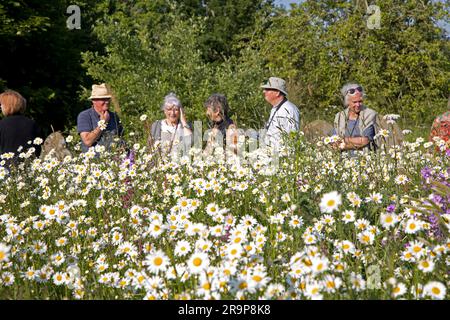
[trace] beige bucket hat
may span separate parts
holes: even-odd
[[[94,99],[98,99],[111,98],[112,96],[109,91],[108,88],[105,83],[101,83],[103,84],[95,85],[97,84],[92,85],[92,92],[90,97],[89,98],[90,100]]]
[[[274,89],[279,91],[287,95],[286,83],[283,79],[275,77],[270,77],[266,84],[262,85],[261,88],[268,89]]]

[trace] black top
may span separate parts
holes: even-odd
[[[28,148],[33,147],[36,149],[35,154],[38,157],[41,151],[41,147],[33,144],[33,140],[38,137],[41,137],[41,132],[35,121],[28,118],[20,114],[15,114],[6,117],[0,121],[0,154],[12,152],[17,156],[20,152],[16,150],[21,146],[23,146],[23,150],[21,152],[25,152]],[[31,140],[31,144],[26,143]]]
[[[221,133],[223,138],[223,146],[227,145],[226,144],[226,132],[230,125],[234,124],[232,120],[230,118],[226,117],[224,118],[226,119],[221,119],[221,120],[217,122],[211,121],[209,123],[210,128],[214,129],[214,128],[218,129]]]

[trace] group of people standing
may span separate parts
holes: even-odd
[[[91,94],[92,108],[84,111],[79,114],[77,122],[77,128],[82,141],[82,150],[86,151],[91,147],[98,144],[109,147],[113,136],[121,136],[123,131],[119,118],[114,112],[109,111],[109,105],[111,97],[105,84],[93,85]],[[148,146],[157,146],[163,155],[171,153],[174,148],[181,146],[185,151],[193,145],[193,125],[187,121],[185,111],[179,98],[173,93],[169,93],[164,99],[161,108],[165,115],[164,119],[153,122],[148,140]],[[300,130],[300,111],[294,104],[287,99],[286,83],[283,79],[272,77],[262,87],[266,101],[272,106],[270,117],[265,126],[266,132],[264,140],[266,144],[278,147],[282,141],[282,134]],[[235,151],[238,143],[238,129],[229,114],[230,110],[226,96],[219,93],[214,93],[204,102],[205,112],[209,120],[210,133],[207,140],[204,152],[210,154],[218,146],[227,147]]]
[[[376,122],[377,113],[363,104],[365,95],[363,87],[357,83],[348,83],[342,87],[341,92],[345,109],[337,113],[334,120],[334,129],[330,134],[340,138],[331,145],[335,149],[352,154],[357,150],[375,150]],[[81,150],[86,153],[90,148],[99,145],[109,149],[115,140],[123,141],[123,127],[117,114],[109,110],[112,95],[105,84],[94,84],[90,98],[92,106],[78,115],[77,122],[77,130],[81,139]],[[24,115],[26,108],[26,99],[16,91],[7,90],[0,95],[0,104],[4,118],[0,122],[0,154],[11,153],[14,159],[18,159],[18,154],[30,148],[34,148],[33,152],[38,157],[41,151],[40,145],[32,142],[42,135],[37,123]],[[265,100],[271,105],[271,112],[264,128],[265,135],[261,139],[265,144],[278,148],[283,144],[283,135],[300,129],[300,112],[297,106],[288,100],[285,80],[271,76],[266,83],[261,86]],[[164,154],[168,154],[176,147],[182,146],[186,151],[193,145],[193,126],[187,120],[185,112],[181,102],[175,94],[170,93],[165,97],[161,107],[166,118],[154,122],[151,127],[151,131],[148,141],[148,146],[156,146]],[[204,152],[211,152],[217,145],[226,146],[235,151],[238,141],[238,129],[229,116],[230,109],[226,96],[215,92],[204,103],[205,111],[211,129]],[[437,136],[448,143],[450,136],[450,110],[435,118],[432,127],[430,142]]]
[[[363,104],[364,92],[363,87],[355,82],[344,85],[341,91],[346,108],[335,116],[333,135],[338,135],[341,139],[333,144],[333,147],[344,152],[364,149],[371,150],[375,149],[375,120],[377,113]],[[264,137],[260,137],[263,143],[277,148],[282,145],[284,134],[300,130],[300,112],[297,106],[287,99],[288,94],[285,80],[277,77],[270,77],[266,83],[261,86],[265,100],[270,104],[271,108],[270,116],[265,124]],[[161,108],[166,118],[153,123],[148,141],[149,146],[157,145],[163,154],[169,154],[175,146],[187,149],[193,144],[193,125],[186,120],[186,115],[181,102],[175,94],[171,93],[164,98]],[[93,107],[80,113],[78,120],[78,131],[82,140],[84,150],[96,144],[107,144],[107,138],[108,134],[118,135],[123,131],[116,114],[107,110],[111,96],[108,92],[105,84],[93,86],[91,98]],[[229,116],[229,106],[226,96],[216,92],[206,100],[204,105],[211,132],[208,138],[204,152],[209,154],[218,144],[236,151],[238,136],[238,129]],[[103,130],[98,122],[111,116],[115,123],[111,125],[109,121]],[[106,111],[110,116],[103,115]]]

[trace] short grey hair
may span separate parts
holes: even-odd
[[[347,107],[348,105],[348,91],[351,89],[359,87],[363,88],[362,95],[363,98],[365,98],[365,92],[363,86],[355,82],[351,82],[346,84],[340,90],[342,96],[344,100],[344,106]]]
[[[181,102],[177,96],[173,93],[172,92],[167,95],[164,98],[163,104],[161,106],[161,110],[163,110],[163,111],[167,108],[171,106],[174,106],[179,109],[183,107],[182,106]]]

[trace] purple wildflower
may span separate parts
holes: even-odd
[[[427,167],[425,167],[421,170],[421,174],[423,179],[427,179],[431,177],[432,175],[431,169]]]
[[[395,210],[396,209],[395,204],[390,204],[386,209],[387,212],[389,213],[393,213]]]

